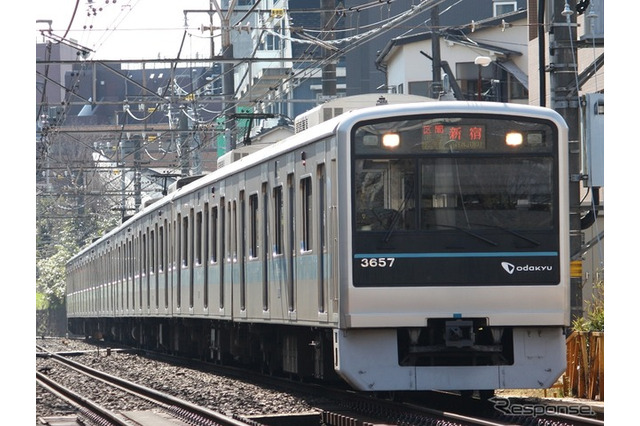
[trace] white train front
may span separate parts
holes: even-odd
[[[252,364],[264,370],[327,379],[338,376],[356,389],[370,391],[417,390],[479,390],[550,387],[565,369],[565,329],[569,324],[569,293],[567,128],[561,117],[549,109],[495,103],[431,102],[373,107],[351,111],[263,149],[184,186],[151,205],[77,254],[68,264],[67,307],[71,331],[217,361]]]

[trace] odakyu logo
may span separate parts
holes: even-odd
[[[553,270],[553,266],[549,265],[515,265],[511,263],[507,262],[501,262],[502,267],[508,274],[512,275],[516,272],[545,272],[549,271],[549,272]]]

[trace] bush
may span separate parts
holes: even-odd
[[[572,326],[575,331],[589,331],[604,332],[604,279],[602,278],[596,282],[592,296],[591,301],[587,302],[586,315],[573,321]]]

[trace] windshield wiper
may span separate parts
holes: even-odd
[[[517,232],[507,228],[498,225],[494,225],[479,223],[472,223],[471,225],[487,227],[487,228],[491,228],[498,229],[513,235],[533,244],[537,246],[541,244],[539,241],[532,239]]]
[[[494,241],[480,235],[467,229],[460,227],[452,225],[449,225],[437,224],[433,226],[455,229],[462,232],[466,234],[474,237],[489,244],[494,246],[498,246],[498,243],[494,242]]]
[[[400,207],[395,213],[390,224],[387,232],[382,240],[385,244],[388,242],[400,218],[400,216],[405,210],[407,206],[408,202],[413,196],[413,187],[406,194]]]

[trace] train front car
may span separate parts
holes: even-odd
[[[335,370],[355,388],[363,390],[479,390],[550,387],[563,372],[566,364],[564,328],[569,325],[569,295],[567,126],[560,116],[549,109],[491,103],[445,102],[374,109],[344,123],[337,133],[342,140],[340,158],[351,160],[343,172],[349,182],[339,200],[351,208],[342,210],[340,236],[348,236],[349,256],[341,256],[341,327],[334,331]]]

